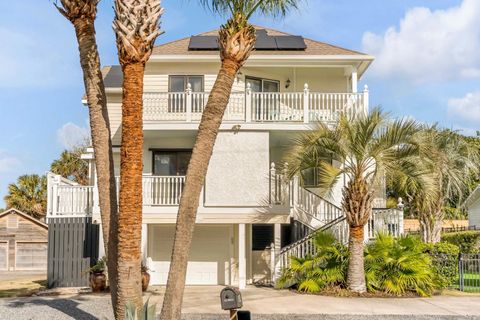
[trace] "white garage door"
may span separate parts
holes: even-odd
[[[228,226],[196,226],[188,263],[186,283],[189,285],[206,285],[229,284],[231,275],[230,261],[231,239],[231,228]],[[166,284],[169,270],[171,251],[173,243],[174,231],[174,225],[151,225],[149,229],[149,256],[153,259],[153,264],[151,272],[152,280],[152,284]]]
[[[47,249],[48,247],[46,242],[16,242],[16,270],[47,270]]]
[[[8,242],[0,242],[0,270],[7,270],[8,268]]]

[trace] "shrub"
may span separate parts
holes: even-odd
[[[440,242],[433,245],[431,244],[425,244],[424,252],[428,253],[432,260],[432,264],[434,272],[437,277],[439,285],[442,289],[450,286],[457,282],[458,274],[458,256],[460,251],[458,246],[447,242]]]
[[[442,234],[441,241],[450,243],[459,247],[461,253],[480,253],[480,232],[476,231],[462,231],[460,232]]]
[[[348,255],[346,247],[336,242],[335,237],[329,233],[318,233],[315,237],[314,241],[317,251],[317,255],[303,258],[290,257],[290,267],[282,270],[282,274],[278,281],[277,286],[282,288],[291,287],[299,291],[311,293],[316,293],[321,291],[328,286],[345,286],[347,267]]]
[[[407,292],[414,292],[422,296],[427,296],[431,295],[437,286],[435,274],[431,267],[432,262],[430,256],[424,252],[424,245],[418,238],[411,236],[407,236],[395,239],[394,237],[383,234],[378,234],[376,239],[367,245],[365,252],[365,265],[367,285],[368,290],[372,292],[381,291],[397,295],[401,295]]]

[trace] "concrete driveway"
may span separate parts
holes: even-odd
[[[449,319],[480,319],[480,296],[441,296],[429,298],[342,298],[308,295],[302,295],[286,291],[279,291],[268,288],[249,287],[242,292],[244,301],[244,309],[252,311],[252,319],[256,320],[285,319],[309,320],[350,319],[396,319],[401,320],[416,319],[420,320]],[[0,319],[36,319],[40,320],[65,319],[112,319],[110,297],[106,294],[97,295],[89,294],[79,296],[39,297],[0,299]],[[184,318],[189,320],[200,319],[205,320],[228,319],[225,312],[219,309],[219,293],[222,287],[187,287],[184,298]],[[154,288],[144,298],[150,297],[150,302],[158,304],[158,311],[160,311],[164,288]]]

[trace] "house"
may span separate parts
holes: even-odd
[[[330,198],[322,198],[316,192],[313,172],[304,174],[305,185],[300,185],[298,177],[290,181],[283,175],[283,159],[293,138],[315,127],[317,121],[334,124],[340,113],[355,114],[368,113],[369,93],[367,86],[359,92],[358,82],[374,59],[369,55],[270,29],[257,27],[256,49],[237,75],[212,156],[198,209],[197,221],[187,272],[187,285],[236,285],[242,288],[251,283],[271,283],[288,255],[301,252],[311,244],[307,238],[311,231],[328,226],[345,237],[345,219],[339,206],[343,181],[339,182]],[[218,30],[205,33],[156,46],[145,70],[144,86],[143,207],[142,248],[144,259],[150,261],[151,284],[166,284],[177,212],[187,168],[202,112],[216,77],[220,64],[217,40]],[[49,195],[48,216],[50,220],[86,215],[99,222],[98,191],[93,178],[91,186],[71,186],[53,175],[48,184]],[[114,150],[116,176],[120,174],[122,75],[120,66],[110,66],[103,69]],[[397,233],[402,231],[402,215],[396,211],[383,210],[376,213],[366,234],[369,238],[382,227]],[[84,159],[93,160],[94,155],[91,149]],[[379,207],[385,202],[380,194]]]
[[[480,185],[475,188],[474,190],[467,199],[465,203],[468,213],[469,226],[472,227],[477,226],[475,227],[480,227]]]
[[[0,213],[0,271],[37,270],[47,270],[47,245],[48,225],[16,209],[12,208]]]

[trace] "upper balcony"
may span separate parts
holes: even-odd
[[[350,116],[367,113],[369,104],[369,94],[367,85],[362,93],[324,93],[311,91],[306,83],[302,92],[253,92],[248,84],[245,92],[232,92],[223,118],[223,122],[242,123],[302,123],[306,124],[320,121],[330,123],[337,121],[341,113]],[[144,92],[144,123],[172,122],[177,123],[191,123],[199,122],[208,100],[209,92],[193,92],[189,84],[184,92]]]

